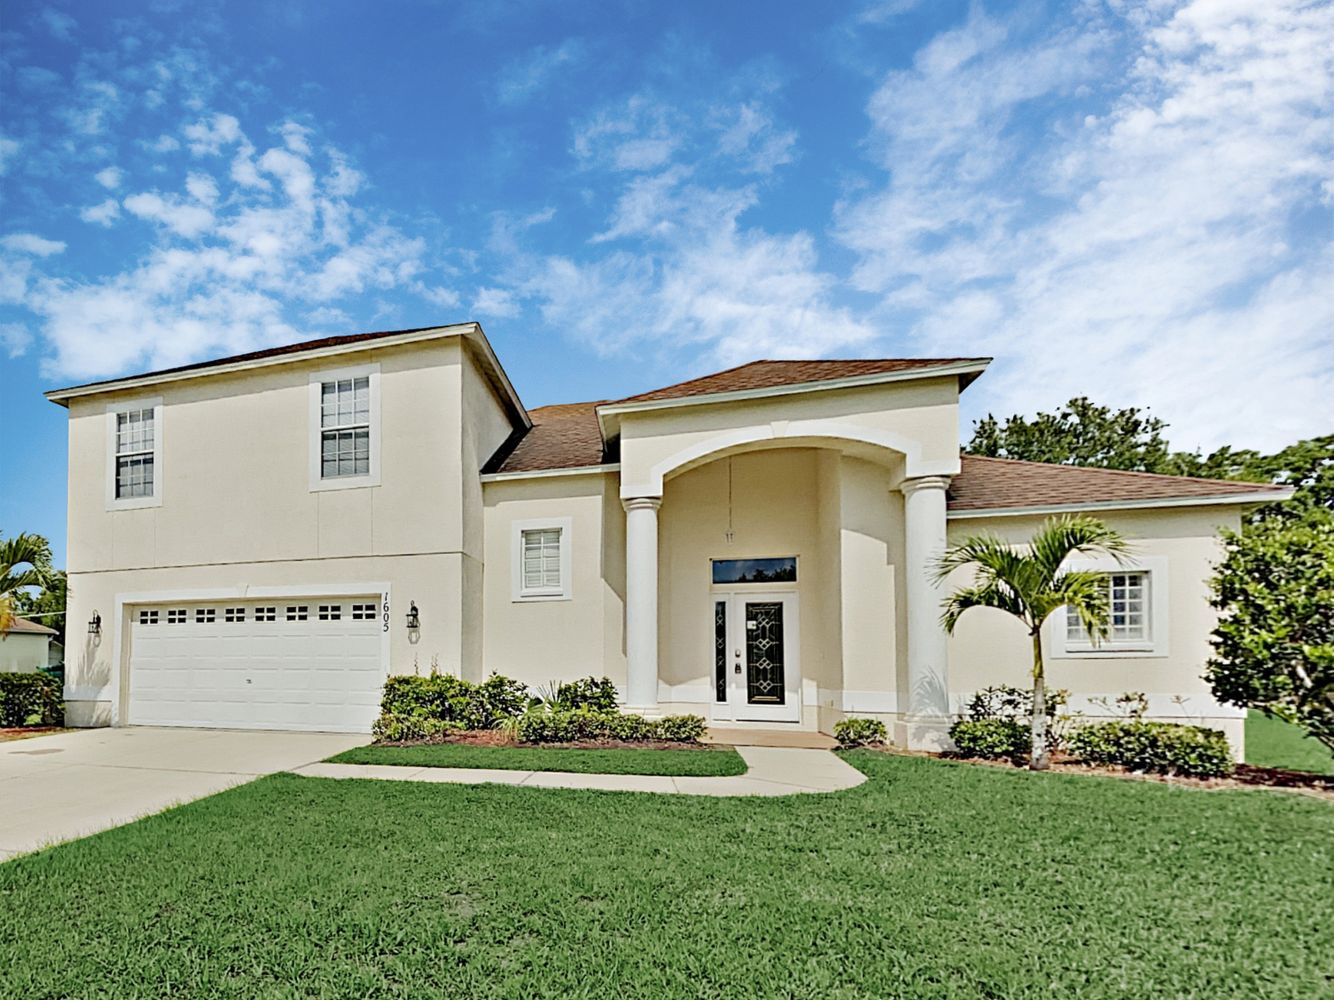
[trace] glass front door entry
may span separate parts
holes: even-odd
[[[789,592],[772,593],[714,594],[714,687],[719,717],[726,714],[739,721],[800,721],[800,696],[799,692],[797,594]]]

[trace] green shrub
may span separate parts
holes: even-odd
[[[382,714],[373,724],[372,733],[376,742],[404,742],[416,740],[428,740],[461,731],[465,728],[459,722],[429,718],[421,716],[410,716]]]
[[[1132,771],[1196,777],[1214,777],[1230,774],[1234,766],[1229,745],[1222,731],[1200,727],[1160,722],[1147,722],[1136,719],[1085,725],[1073,731],[1068,738],[1069,748],[1074,755],[1089,763],[1119,765]]]
[[[478,684],[452,676],[433,673],[427,676],[403,675],[388,677],[385,683],[381,705],[382,716],[394,718],[418,718],[456,723],[460,729],[488,729],[523,713],[529,702],[527,687],[520,682],[495,674]]]
[[[884,723],[878,720],[868,718],[850,717],[841,720],[834,725],[833,734],[842,747],[851,747],[884,744],[888,742],[888,735]]]
[[[1029,723],[1018,719],[994,718],[961,719],[952,725],[949,731],[958,753],[964,756],[991,759],[1020,757],[1031,753],[1031,727]]]
[[[650,720],[638,715],[599,711],[586,707],[572,709],[539,707],[530,710],[517,721],[517,733],[520,741],[528,743],[564,743],[585,740],[606,740],[637,741],[660,740],[679,742],[695,742],[705,733],[706,722],[699,716],[668,716],[658,720]]]
[[[614,684],[607,677],[599,678],[590,676],[578,680],[557,685],[553,701],[553,707],[568,709],[588,708],[595,711],[612,712],[617,711],[617,693]]]
[[[0,726],[10,727],[62,725],[64,720],[63,686],[58,680],[43,672],[26,673],[6,672],[0,674]]]
[[[706,734],[707,724],[704,718],[698,715],[686,714],[680,715],[666,716],[656,721],[656,738],[663,741],[682,742],[697,742]]]

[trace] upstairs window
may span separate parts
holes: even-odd
[[[107,444],[108,464],[107,509],[116,509],[155,506],[160,502],[161,462],[161,405],[159,400],[143,400],[128,404],[120,403],[109,406],[107,412]]]
[[[371,365],[311,375],[311,490],[319,490],[378,485],[379,467],[378,387],[379,383],[379,366]]]

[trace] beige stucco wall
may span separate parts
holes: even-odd
[[[623,496],[658,496],[664,477],[716,459],[732,450],[745,451],[757,445],[791,447],[835,445],[846,454],[882,461],[893,452],[906,457],[905,476],[952,474],[958,471],[958,381],[954,376],[724,403],[626,413],[620,417],[621,490]]]
[[[69,523],[70,621],[86,622],[96,608],[104,618],[103,636],[97,645],[79,641],[67,653],[67,699],[91,704],[73,707],[96,721],[110,716],[121,665],[112,661],[121,629],[113,614],[119,593],[220,590],[232,593],[249,586],[322,587],[377,581],[389,584],[392,605],[390,669],[429,668],[434,657],[442,670],[480,677],[483,618],[481,599],[483,528],[478,470],[511,432],[505,411],[480,376],[469,348],[455,338],[352,352],[332,357],[71,400],[70,408]],[[310,485],[310,375],[372,363],[380,365],[380,485],[316,491]],[[161,397],[161,506],[107,511],[107,403]],[[423,619],[420,640],[411,646],[401,621],[410,601],[416,601]]]
[[[34,672],[48,663],[50,636],[42,634],[22,633],[7,633],[0,637],[0,672]]]
[[[489,482],[484,485],[485,541],[485,570],[480,591],[485,608],[483,658],[485,672],[497,672],[539,688],[553,681],[592,675],[610,677],[623,691],[626,679],[623,631],[624,607],[624,513],[615,492],[615,474],[578,474],[567,476]],[[570,519],[571,585],[568,600],[518,600],[514,592],[514,550],[517,522]]]
[[[1218,530],[1239,527],[1240,515],[1236,507],[1190,507],[1132,511],[1104,511],[1097,515],[1133,542],[1130,563],[1166,560],[1167,620],[1154,620],[1154,630],[1167,629],[1166,646],[1155,655],[1135,654],[1066,655],[1055,641],[1055,629],[1065,623],[1052,620],[1044,634],[1049,684],[1073,692],[1073,708],[1091,716],[1108,714],[1100,705],[1086,703],[1089,697],[1113,697],[1131,690],[1149,695],[1151,717],[1223,728],[1237,747],[1242,745],[1242,712],[1214,701],[1201,674],[1210,652],[1208,637],[1216,622],[1216,613],[1210,608],[1208,582],[1221,551]],[[956,707],[979,688],[994,684],[1030,685],[1031,643],[1024,629],[1002,612],[978,609],[964,615],[950,644],[950,688]],[[1025,541],[1042,521],[1035,517],[951,518],[950,540],[985,531],[1017,543]],[[950,582],[963,582],[968,576],[962,570]],[[1163,586],[1156,573],[1152,585]]]

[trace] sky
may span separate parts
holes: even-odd
[[[453,3],[325,0],[4,3],[0,8],[0,418],[6,437],[0,476],[0,533],[43,532],[64,562],[66,413],[40,395],[56,387],[333,334],[479,320],[527,405],[620,397],[758,358],[992,355],[993,367],[964,394],[962,437],[982,414],[1034,413],[1083,394],[1109,406],[1149,406],[1183,450],[1230,445],[1272,449],[1334,428],[1334,3],[1278,0],[756,2]]]

